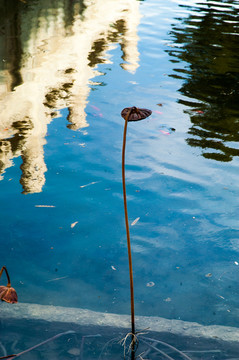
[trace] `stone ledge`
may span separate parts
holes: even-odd
[[[0,318],[3,319],[11,318],[15,319],[36,320],[42,320],[52,322],[59,322],[72,323],[84,326],[109,326],[117,328],[130,328],[130,316],[108,313],[97,312],[85,309],[43,305],[26,303],[13,304],[2,303],[0,306]],[[176,335],[196,337],[233,342],[239,342],[239,328],[217,325],[213,325],[205,326],[195,322],[188,322],[180,320],[172,320],[158,317],[142,316],[136,316],[135,320],[137,329],[142,329],[149,328],[150,331],[161,332],[168,332]]]

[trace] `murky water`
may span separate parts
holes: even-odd
[[[125,350],[125,359],[129,359],[127,349],[129,345],[127,340],[124,347],[123,340],[128,329],[115,329],[108,327],[93,327],[89,326],[81,327],[67,324],[30,321],[13,321],[10,319],[2,331],[0,347],[4,354],[25,352],[21,357],[27,360],[49,359],[53,360],[57,359],[62,360],[75,359],[96,360],[122,359]],[[197,360],[209,360],[232,359],[237,357],[238,351],[236,344],[221,343],[216,340],[218,339],[202,340],[198,338],[176,336],[172,334],[164,333],[159,334],[151,332],[140,336],[138,352],[148,359],[160,359],[163,353],[176,360],[188,357]]]
[[[41,1],[23,1],[1,2],[0,55],[0,176],[1,232],[0,237],[1,265],[6,265],[10,273],[13,286],[17,289],[20,302],[87,308],[98,311],[129,314],[129,295],[128,264],[124,218],[121,177],[121,151],[124,122],[120,115],[122,108],[134,105],[151,109],[154,113],[145,121],[129,124],[127,139],[126,174],[129,215],[133,257],[136,314],[194,321],[204,324],[238,326],[239,313],[238,306],[239,244],[237,213],[238,207],[238,138],[239,122],[238,1],[159,1],[155,0]]]

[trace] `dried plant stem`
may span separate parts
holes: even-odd
[[[131,326],[132,340],[131,355],[131,359],[134,360],[135,358],[135,323],[134,302],[134,296],[133,275],[132,263],[131,246],[130,240],[129,223],[128,219],[127,202],[126,194],[125,173],[125,156],[126,142],[127,126],[129,117],[131,113],[131,109],[130,109],[127,114],[125,120],[124,132],[123,136],[122,157],[122,175],[123,191],[124,207],[125,219],[126,231],[127,239],[128,255],[129,267],[130,285],[131,307]]]
[[[148,355],[151,351],[152,350],[150,347],[145,351],[144,350],[143,355],[144,357],[148,356]],[[155,342],[151,345],[155,347],[157,344],[156,342]]]
[[[47,343],[60,337],[64,335],[69,334],[75,333],[76,332],[70,330],[62,333],[60,333],[38,344],[23,351],[17,354],[7,355],[9,356],[0,357],[0,359],[4,359],[11,360],[16,358],[37,348]]]
[[[183,352],[179,350],[173,346],[169,344],[162,341],[151,338],[145,337],[142,336],[141,339],[143,338],[144,340],[151,341],[155,343],[163,345],[173,350],[178,353],[184,358],[187,360],[193,360]],[[143,339],[142,341],[144,342]]]
[[[119,338],[114,338],[110,340],[106,343],[104,345],[99,355],[98,360],[99,360],[101,359],[103,354],[105,350],[107,350],[108,347],[112,344],[117,343],[119,342]]]
[[[83,355],[84,343],[86,338],[97,337],[101,337],[101,335],[99,334],[95,334],[97,335],[88,335],[82,336],[81,344],[80,349],[80,360],[83,360]]]
[[[7,352],[6,349],[2,343],[0,341],[0,348],[2,351],[4,356],[7,356]]]
[[[155,346],[150,344],[142,339],[141,340],[142,342],[146,344],[146,345],[162,355],[169,360],[174,360],[174,359],[161,350],[160,350],[156,347]]]

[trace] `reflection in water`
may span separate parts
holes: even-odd
[[[189,107],[188,112],[191,118],[192,126],[189,131],[191,137],[186,140],[189,145],[203,148],[203,157],[223,161],[231,161],[233,157],[239,155],[238,143],[239,139],[239,68],[238,37],[239,33],[238,22],[238,1],[229,0],[222,2],[217,1],[201,3],[196,7],[184,6],[191,10],[188,19],[181,19],[183,27],[174,26],[171,33],[174,40],[173,49],[167,52],[173,57],[172,63],[187,62],[189,65],[183,69],[179,68],[174,69],[177,74],[171,75],[173,77],[183,79],[183,85],[179,90],[187,99],[183,98],[179,102]]]
[[[112,47],[114,43],[119,42],[122,49],[124,62],[121,66],[126,70],[133,72],[138,68],[139,54],[137,48],[137,26],[139,22],[139,2],[130,0],[119,0],[115,3],[111,0],[83,1],[62,0],[57,2],[48,0],[25,3],[16,0],[11,2],[3,1],[0,10],[1,27],[0,32],[0,55],[3,60],[0,65],[0,176],[4,173],[5,169],[12,166],[12,158],[21,156],[23,162],[21,166],[22,176],[20,181],[25,193],[31,193],[40,192],[45,182],[45,176],[46,168],[43,147],[47,130],[47,126],[53,118],[59,116],[57,111],[64,108],[69,108],[68,127],[75,130],[88,126],[85,110],[90,90],[90,79],[100,74],[96,69],[97,64],[110,62],[107,53]]]
[[[0,11],[1,29],[0,27],[1,45],[0,52],[2,63],[0,66],[7,63],[8,71],[11,78],[11,82],[9,85],[9,89],[13,90],[14,88],[22,83],[22,77],[20,72],[22,51],[21,40],[19,36],[19,32],[21,27],[20,11],[20,6],[19,2],[14,1],[7,4],[7,1],[2,1],[0,7]],[[6,38],[4,42],[2,42],[2,38]]]

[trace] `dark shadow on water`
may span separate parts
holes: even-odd
[[[73,333],[66,334],[43,345],[21,356],[22,359],[31,360],[45,359],[58,360],[76,359],[81,360],[101,360],[124,359],[124,348],[120,342],[126,335],[129,329],[120,329],[104,326],[81,326],[69,323],[23,320],[3,319],[0,324],[0,357],[9,354],[18,353],[60,333],[68,331],[73,331]],[[137,355],[141,354],[141,358],[145,359],[160,359],[166,358],[156,350],[162,351],[175,360],[184,358],[171,348],[157,343],[159,341],[169,344],[185,354],[193,360],[207,360],[234,359],[239,357],[238,344],[209,339],[210,340],[188,336],[184,337],[166,332],[160,333],[145,331],[144,340],[147,338],[146,343],[141,341],[139,336],[139,343],[137,351]],[[152,344],[154,348],[150,347],[145,343]]]
[[[167,51],[172,58],[171,62],[175,64],[174,74],[169,75],[174,78],[181,79],[183,84],[179,90],[184,97],[178,101],[189,108],[185,111],[189,114],[192,125],[188,132],[189,136],[186,141],[190,146],[203,148],[202,155],[206,158],[227,162],[232,160],[234,156],[239,156],[239,149],[238,145],[239,137],[239,84],[238,21],[238,1],[231,1],[222,2],[212,2],[198,3],[196,7],[182,6],[191,12],[188,18],[182,18],[178,19],[182,25],[172,25],[171,37],[173,41],[172,48]],[[182,69],[182,61],[187,63]]]
[[[0,7],[0,21],[1,25],[0,28],[0,37],[4,36],[7,40],[4,47],[1,46],[1,63],[0,67],[4,67],[7,65],[10,74],[12,78],[11,90],[14,90],[14,88],[22,83],[22,77],[20,72],[21,66],[22,48],[21,39],[19,35],[20,33],[21,22],[20,9],[21,5],[20,1],[12,1],[10,2],[6,1],[2,1]]]

